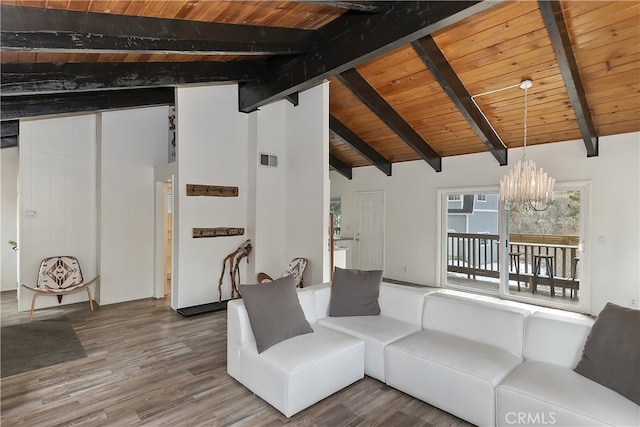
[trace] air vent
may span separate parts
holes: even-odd
[[[262,166],[273,167],[277,167],[278,163],[278,159],[276,155],[261,153],[260,156],[260,165]]]

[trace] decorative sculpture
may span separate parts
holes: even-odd
[[[222,302],[222,289],[223,279],[228,261],[232,289],[231,294],[232,299],[238,298],[241,296],[238,290],[238,285],[240,281],[240,275],[239,266],[240,262],[243,258],[248,257],[252,250],[252,246],[249,239],[242,244],[233,252],[226,257],[223,262],[223,267],[219,281],[218,291],[219,289],[219,302]]]

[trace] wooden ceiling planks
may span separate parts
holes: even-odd
[[[433,76],[426,67],[411,45],[406,45],[384,56],[377,58],[358,67],[358,71],[363,75],[376,90],[441,156],[447,156],[486,151],[486,147],[478,137]],[[392,61],[396,59],[402,59],[401,67],[396,67]],[[465,140],[464,147],[457,143]]]
[[[563,11],[576,58],[596,129],[599,135],[608,135],[637,130],[638,126],[640,103],[639,99],[640,93],[640,33],[636,25],[640,20],[640,4],[635,1],[612,1],[610,2],[562,2]]]
[[[239,1],[233,0],[211,1],[176,0],[126,0],[106,1],[102,0],[84,1],[63,1],[41,0],[30,1],[0,0],[0,3],[46,8],[119,14],[210,22],[220,22],[240,24],[293,28],[315,30],[325,25],[345,12],[343,9],[301,2],[273,1]]]
[[[499,5],[484,12],[482,17],[477,16],[458,23],[453,31],[449,28],[434,34],[434,38],[469,93],[476,95],[517,84],[524,79],[533,80],[533,86],[529,91],[529,110],[528,143],[556,142],[567,139],[580,138],[580,133],[575,121],[575,115],[570,106],[568,97],[542,17],[535,2],[518,2]],[[523,91],[517,88],[475,98],[481,109],[504,143],[510,148],[523,145],[522,129],[523,101]],[[553,123],[553,132],[549,132],[549,123]]]
[[[533,1],[501,3],[433,34],[433,38],[470,94],[476,94],[516,84],[527,77],[535,83],[529,92],[528,143],[532,145],[581,138],[572,107],[537,2]],[[577,1],[561,0],[561,4],[596,130],[600,136],[640,130],[640,5],[639,1]],[[393,108],[443,157],[487,151],[485,146],[410,45],[404,45],[357,67],[358,71]],[[309,29],[318,29],[345,13],[346,9],[301,2],[279,1],[111,0],[0,0],[2,4],[199,21]],[[420,159],[416,153],[340,82],[332,78],[330,88],[330,112],[389,161],[395,162]],[[64,62],[184,62],[260,60],[265,56],[232,55],[113,53],[77,53],[0,51],[0,63]],[[484,114],[508,147],[521,147],[523,140],[523,91],[517,88],[476,98]],[[369,161],[353,150],[339,138],[330,135],[330,153],[352,167],[370,165]]]
[[[330,78],[330,110],[332,114],[353,132],[360,137],[389,161],[395,162],[419,159],[418,155],[409,147],[374,113],[341,83],[335,78]]]

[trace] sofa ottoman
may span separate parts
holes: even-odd
[[[260,353],[258,352],[246,309],[242,300],[233,300],[228,303],[227,372],[234,378],[258,396],[289,417],[364,377],[364,343],[360,340],[317,324],[315,316],[315,304],[312,292],[304,290],[298,292],[298,297],[306,317],[315,332],[287,339]]]

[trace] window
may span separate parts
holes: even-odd
[[[330,198],[330,213],[333,214],[333,218],[334,236],[339,238],[341,229],[341,196],[335,196]]]
[[[588,234],[588,212],[589,184],[582,183],[557,183],[552,202],[547,210],[540,212],[508,212],[501,209],[498,200],[497,189],[463,189],[439,190],[439,214],[440,218],[438,256],[438,285],[468,292],[488,294],[503,298],[574,311],[590,312],[590,281],[584,266],[589,264],[589,248],[584,245],[584,236]],[[451,204],[451,196],[459,197],[460,202]],[[479,204],[480,196],[484,196],[485,201]]]
[[[487,195],[472,191],[460,193],[460,189],[456,189],[456,194],[444,192],[441,201],[442,218],[441,249],[443,256],[441,260],[441,285],[450,288],[466,291],[499,295],[499,253],[498,248],[499,242],[498,209],[497,202],[490,205],[483,203],[482,209],[478,209],[476,202],[480,195]],[[496,190],[492,190],[492,200],[497,200]]]
[[[477,201],[482,202],[486,202],[487,200],[487,195],[485,194],[477,194]]]

